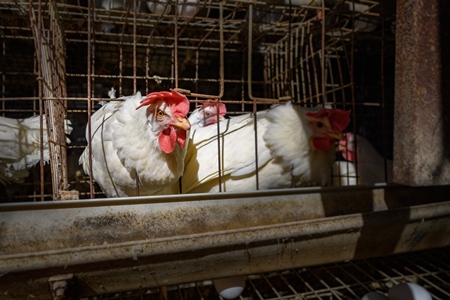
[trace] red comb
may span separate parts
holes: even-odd
[[[319,111],[314,113],[315,112],[310,112],[306,113],[306,115],[314,118],[318,118],[323,116],[327,116],[329,119],[332,128],[341,132],[347,127],[350,122],[350,116],[351,110],[346,111],[338,109],[326,109],[324,108]]]
[[[136,110],[144,106],[151,105],[159,101],[165,101],[171,109],[174,116],[177,117],[186,117],[189,111],[189,101],[186,96],[178,92],[173,89],[170,89],[171,92],[162,91],[160,92],[153,92],[148,94],[144,99],[140,101],[140,105],[136,109]]]
[[[219,115],[224,116],[226,113],[227,112],[226,107],[224,103],[219,102],[218,104],[219,108]],[[203,108],[211,106],[216,106],[217,104],[218,103],[213,100],[208,99],[208,101],[200,105],[201,108]]]

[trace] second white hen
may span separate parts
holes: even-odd
[[[224,117],[227,111],[224,103],[216,103],[211,100],[203,103],[190,114],[189,119],[191,126],[191,132],[193,132],[196,128],[208,126],[224,120]]]
[[[220,159],[221,191],[242,191],[257,190],[256,170],[258,170],[258,189],[269,189],[313,185],[324,185],[327,181],[330,167],[335,158],[335,140],[342,137],[342,130],[349,124],[349,112],[334,109],[322,109],[316,112],[288,103],[265,111],[257,112],[256,124],[257,132],[257,150],[255,150],[255,119],[253,115],[249,114],[231,118],[220,122]],[[185,174],[182,178],[182,188],[184,193],[207,192],[219,192],[219,175],[217,126],[208,126],[195,130],[191,135],[185,165]]]
[[[341,178],[350,177],[358,178],[357,183],[362,184],[371,184],[387,182],[392,182],[393,167],[392,160],[386,160],[386,166],[385,164],[385,160],[370,143],[370,142],[361,135],[350,133],[345,134],[346,139],[339,142],[339,148],[342,155],[348,162],[339,162],[344,167],[340,169]],[[356,184],[355,180],[350,180],[349,185]],[[346,167],[344,166],[350,164]]]

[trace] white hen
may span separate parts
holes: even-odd
[[[191,113],[189,117],[189,121],[191,124],[191,133],[197,128],[211,125],[224,120],[224,117],[227,111],[224,103],[216,103],[211,100],[202,104]]]
[[[342,130],[349,124],[349,112],[338,110],[322,109],[316,113],[289,103],[276,106],[269,110],[257,112],[257,151],[255,151],[255,117],[249,114],[231,118],[220,122],[220,157],[221,191],[247,191],[256,189],[256,168],[258,171],[258,189],[265,189],[283,188],[292,186],[321,185],[327,182],[330,167],[335,158],[334,140],[342,137]],[[182,178],[182,187],[184,193],[205,192],[219,192],[219,170],[217,153],[218,147],[217,126],[208,126],[192,131],[185,163],[185,174]],[[257,152],[257,167],[255,158]]]
[[[171,89],[171,92],[153,92],[142,98],[141,93],[118,99],[124,101],[111,101],[100,108],[91,118],[91,126],[92,138],[91,142],[92,154],[92,167],[93,177],[108,197],[127,196],[137,195],[136,182],[139,181],[139,195],[150,195],[162,192],[165,187],[178,188],[174,184],[183,173],[183,163],[186,151],[185,145],[188,139],[186,131],[191,128],[186,116],[189,111],[189,101],[185,96]],[[89,175],[89,149],[88,146],[81,156],[79,162],[83,167],[85,173]],[[86,133],[88,141],[88,127]]]
[[[0,183],[4,185],[10,183],[22,183],[24,179],[29,175],[28,169],[39,163],[41,155],[40,152],[40,116],[34,116],[26,119],[17,119],[0,117]],[[43,155],[44,163],[48,162],[50,158],[49,154],[47,132],[47,127],[45,117],[43,115]],[[71,133],[72,129],[70,121],[65,120],[65,132],[67,135]],[[67,137],[66,143],[71,143]]]
[[[346,139],[339,142],[339,148],[343,157],[349,162],[341,162],[342,165],[349,164],[348,168],[342,168],[340,171],[341,176],[344,178],[348,176],[353,177],[358,176],[358,184],[372,184],[386,182],[392,182],[393,165],[391,160],[386,160],[386,169],[385,166],[385,160],[365,138],[359,135],[355,135],[352,133],[346,133],[345,135]],[[358,174],[356,174],[355,163],[357,167]],[[353,181],[350,181],[350,184],[357,183]]]

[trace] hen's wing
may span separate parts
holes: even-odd
[[[227,119],[219,123],[220,139],[217,138],[217,125],[213,125],[196,129],[192,131],[185,161],[185,173],[183,176],[183,191],[187,192],[209,181],[219,177],[219,162],[218,151],[220,151],[220,172],[221,176],[225,176],[229,175],[233,177],[245,176],[255,171],[255,134],[254,123],[255,119],[253,115],[248,114]],[[258,121],[257,124],[258,136],[257,140],[258,146],[258,167],[264,166],[270,158],[270,153],[265,144],[262,138],[267,122],[264,116],[266,112],[261,112],[257,114]]]

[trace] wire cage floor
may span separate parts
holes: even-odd
[[[442,248],[378,258],[345,262],[297,269],[290,269],[278,272],[263,273],[246,276],[246,286],[242,294],[236,299],[245,300],[269,300],[282,299],[286,300],[315,299],[337,299],[356,300],[372,291],[377,291],[387,295],[389,289],[398,284],[406,282],[419,284],[429,292],[433,299],[448,299],[450,295],[450,248]],[[164,287],[160,289],[139,290],[80,298],[85,300],[102,299],[150,299],[154,300],[173,299],[185,300],[196,299],[223,299],[216,291],[212,281],[204,281]]]

